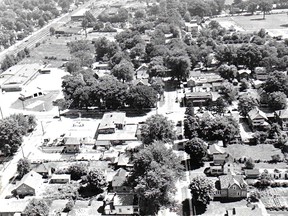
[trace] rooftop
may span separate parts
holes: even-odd
[[[134,202],[136,201],[135,198],[134,194],[116,194],[114,197],[114,206],[127,206],[138,205]]]
[[[72,145],[80,145],[80,140],[78,138],[74,137],[66,137],[65,140],[66,138],[65,145],[69,145],[67,144]]]
[[[115,175],[112,180],[112,187],[118,186],[122,186],[126,179],[126,177],[128,173],[127,171],[121,168],[119,169],[118,169]]]
[[[126,114],[125,112],[108,112],[103,115],[101,122],[98,129],[101,130],[106,129],[113,128],[117,127],[114,125],[119,124],[125,124]]]
[[[14,200],[10,199],[0,199],[0,213],[22,213],[25,209],[29,202],[29,200],[23,199]]]
[[[248,114],[249,118],[252,120],[256,119],[263,118],[267,120],[268,120],[268,119],[265,113],[262,111],[257,107],[255,107],[255,108],[251,110]]]
[[[137,129],[138,126],[135,124],[126,124],[124,128],[121,130],[116,130],[115,133],[109,134],[98,134],[97,141],[133,141],[137,141],[136,133]]]
[[[25,85],[28,80],[36,74],[38,73],[39,69],[41,69],[41,65],[36,63],[34,64],[27,64],[15,65],[11,67],[1,74],[3,76],[9,76],[3,84],[4,85],[17,84],[21,84]]]
[[[51,176],[51,180],[54,179],[69,179],[70,181],[70,174],[54,174]]]
[[[210,153],[208,154],[225,154],[226,152],[226,150],[222,147],[216,144],[212,144],[214,145],[209,146],[208,152]]]
[[[227,189],[231,186],[235,184],[239,186],[241,188],[246,188],[247,186],[247,184],[242,175],[235,175],[231,173],[230,173],[226,175],[219,176],[219,178],[221,189]]]
[[[17,188],[23,184],[25,184],[29,186],[30,187],[35,189],[40,187],[42,183],[42,176],[39,174],[32,170],[33,171],[31,171],[22,177],[21,181],[18,184]]]
[[[288,118],[288,109],[285,109],[276,111],[274,112],[280,117],[278,118],[284,119]]]

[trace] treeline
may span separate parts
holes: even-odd
[[[23,137],[33,130],[36,126],[37,125],[35,116],[31,115],[24,116],[23,114],[14,114],[7,117],[5,118],[0,120],[0,150],[7,156],[12,154],[16,152],[20,146],[23,140]]]
[[[60,5],[63,13],[68,12],[70,4],[74,2],[73,0],[5,0],[0,3],[0,23],[2,27],[0,34],[0,45],[3,48],[7,48],[16,42],[16,40],[20,40],[27,36],[34,31],[34,28],[39,26],[41,27],[45,25],[48,21],[55,18],[59,16],[61,11],[56,8]]]
[[[4,59],[1,64],[1,69],[4,71],[11,67],[15,65],[23,59],[30,56],[30,50],[28,48],[24,48],[24,50],[19,51],[16,56],[14,55],[6,55]]]

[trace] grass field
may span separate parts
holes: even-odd
[[[231,157],[238,159],[244,157],[248,158],[250,157],[255,160],[259,159],[262,160],[271,160],[271,156],[277,154],[279,154],[282,158],[283,156],[283,154],[282,154],[280,149],[275,148],[273,145],[263,144],[262,144],[254,146],[245,145],[235,144],[233,145],[229,145],[227,148],[227,152],[233,156]]]
[[[260,30],[260,28],[263,28],[277,35],[284,34],[288,34],[288,17],[286,13],[282,14],[273,14],[267,15],[265,20],[261,19],[264,17],[263,16],[262,14],[258,15],[249,16],[235,16],[227,17],[215,18],[220,24],[224,24],[226,28],[227,27],[234,25],[243,29],[243,30],[251,32]]]

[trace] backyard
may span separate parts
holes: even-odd
[[[245,145],[237,144],[232,144],[234,145],[229,145],[227,148],[227,153],[229,153],[232,157],[236,159],[243,158],[243,157],[250,158],[250,157],[254,160],[258,160],[267,161],[271,160],[271,156],[274,155],[279,154],[283,159],[283,155],[280,149],[275,148],[273,145],[265,144],[261,144],[254,146]]]
[[[283,187],[281,188],[270,188],[263,190],[260,191],[261,196],[261,200],[267,209],[268,208],[279,207],[284,206],[288,206],[288,188],[283,188]]]

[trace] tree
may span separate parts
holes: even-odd
[[[125,59],[122,59],[120,63],[114,66],[112,70],[112,74],[118,79],[123,81],[121,82],[128,82],[132,80],[134,76],[134,69],[133,64]]]
[[[39,215],[44,216],[48,216],[49,211],[49,207],[46,202],[47,201],[42,200],[32,199],[27,206],[24,211],[24,214],[28,216],[37,216]]]
[[[266,13],[272,10],[273,8],[273,1],[269,0],[263,0],[259,1],[259,8],[263,13],[263,19],[265,19],[265,17]]]
[[[195,137],[185,143],[185,152],[189,154],[192,162],[198,164],[202,164],[203,162],[203,160],[207,154],[207,147],[203,140]]]
[[[253,16],[254,13],[257,9],[258,5],[258,1],[254,0],[250,0],[247,5],[247,10],[252,13]]]
[[[275,163],[280,162],[281,162],[281,156],[278,154],[274,155],[271,156],[271,161]]]
[[[78,164],[73,164],[69,166],[67,172],[71,175],[71,179],[74,180],[78,180],[82,178],[80,177],[87,175],[88,171],[88,166],[83,163],[76,163]]]
[[[98,39],[97,39],[94,43],[96,54],[96,58],[99,62],[99,60],[104,60],[102,59],[106,57],[109,59],[116,54],[119,50],[119,46],[114,42],[110,42],[106,37],[102,37]]]
[[[198,119],[193,116],[189,116],[189,115],[185,118],[184,123],[184,134],[185,138],[191,139],[197,137],[198,137],[198,133],[199,125]]]
[[[42,28],[45,24],[45,20],[41,17],[38,21],[38,25]]]
[[[73,208],[75,204],[75,201],[71,200],[69,200],[67,204],[66,202],[65,209],[64,207],[63,212],[70,212]]]
[[[167,66],[171,71],[171,77],[173,78],[177,78],[179,82],[180,81],[184,80],[188,77],[191,66],[190,58],[188,57],[187,53],[183,53],[182,49],[181,51],[177,49],[178,50],[173,50],[170,55],[166,58],[166,62]]]
[[[266,92],[270,92],[270,93],[278,91],[284,92],[287,96],[288,94],[288,78],[284,73],[276,71],[273,72],[268,74],[268,76],[267,80],[263,84],[263,88]]]
[[[90,187],[98,191],[103,190],[104,187],[107,187],[108,184],[106,178],[104,174],[101,170],[97,169],[93,169],[89,171],[87,175],[87,179]]]
[[[248,158],[250,159],[246,160],[245,164],[245,168],[248,169],[252,169],[256,166],[255,165],[252,159],[252,158]]]
[[[55,28],[54,27],[50,27],[50,30],[49,28],[50,35],[54,35],[55,33]]]
[[[241,95],[239,98],[238,108],[240,115],[244,116],[245,117],[246,117],[250,110],[251,111],[254,107],[258,106],[258,104],[257,100],[253,97],[249,95],[245,94],[246,95]]]
[[[202,204],[205,205],[209,204],[209,203],[213,198],[214,194],[216,191],[215,187],[214,182],[209,179],[206,177],[197,176],[191,180],[191,182],[189,186],[190,192],[191,190],[192,198],[193,200]],[[194,207],[198,205],[194,203]]]
[[[144,126],[141,129],[141,135],[142,139],[145,144],[151,144],[153,141],[158,140],[168,142],[175,139],[174,124],[174,123],[162,115],[158,114],[157,114],[147,118],[147,119]]]
[[[150,108],[154,107],[158,100],[158,94],[152,87],[144,85],[138,85],[136,86],[131,86],[129,90],[128,90],[126,102],[129,106],[135,108],[139,109],[146,108]]]
[[[87,28],[89,23],[87,18],[85,16],[81,23],[81,25],[85,32],[85,36],[87,39]]]
[[[20,159],[17,163],[17,171],[18,173],[21,178],[30,171],[31,171],[31,165],[29,160],[24,158],[25,159]]]
[[[0,148],[1,150],[5,148],[6,150],[8,149],[7,146],[9,146],[9,154],[15,153],[18,149],[23,139],[23,129],[19,126],[17,121],[14,119],[9,117],[1,120],[0,121]]]
[[[141,215],[156,215],[160,208],[161,207],[169,207],[173,206],[174,201],[172,196],[176,193],[175,186],[175,182],[183,176],[183,167],[180,162],[180,160],[174,153],[171,149],[165,147],[164,143],[157,141],[146,147],[142,149],[134,155],[133,165],[133,169],[129,178],[128,179],[128,183],[133,187],[139,198],[139,203]]]
[[[239,48],[237,50],[237,64],[240,65],[244,65],[251,70],[260,65],[260,63],[263,58],[260,48],[258,45],[254,44],[246,45],[247,44],[243,45]]]
[[[233,84],[227,81],[226,81],[222,83],[222,85],[220,89],[220,94],[223,96],[221,97],[229,103],[227,104],[232,104],[232,103],[236,98],[237,94],[238,96],[238,91]]]
[[[284,109],[287,107],[287,101],[286,103],[287,98],[285,94],[285,93],[278,91],[274,92],[273,92],[268,95],[268,106],[274,111]]]
[[[236,66],[232,65],[222,64],[222,65],[217,68],[219,69],[217,69],[221,77],[228,80],[232,81],[235,77],[236,79],[237,74],[237,70]]]
[[[69,104],[66,100],[62,99],[58,99],[52,102],[53,104],[53,106],[57,106],[58,108],[58,112],[60,120],[61,120],[61,116],[60,111],[62,111],[68,108],[69,108]]]

